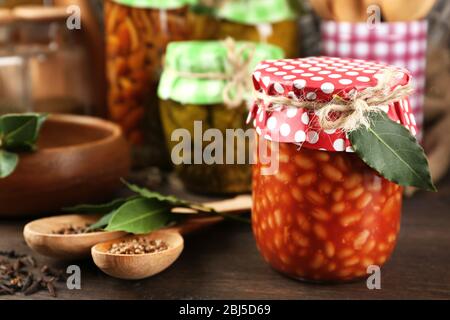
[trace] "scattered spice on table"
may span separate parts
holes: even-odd
[[[155,240],[151,240],[143,238],[136,239],[125,241],[118,243],[114,243],[108,251],[108,253],[113,254],[129,255],[144,254],[154,253],[163,251],[168,249],[167,243],[162,240],[157,239]]]
[[[56,292],[55,283],[65,281],[65,273],[61,270],[54,269],[46,265],[39,266],[34,257],[27,255],[19,254],[14,251],[0,251],[0,295],[14,295],[20,293],[26,296],[31,295],[44,290],[48,292],[51,297],[56,297]]]

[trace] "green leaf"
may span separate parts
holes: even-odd
[[[159,201],[165,202],[172,205],[177,206],[184,206],[188,205],[188,202],[179,199],[174,196],[168,195],[170,196],[166,196],[161,194],[160,193],[151,191],[145,188],[142,188],[136,185],[128,183],[128,182],[122,179],[122,182],[132,191],[145,198],[150,199],[155,199]]]
[[[119,198],[112,201],[108,203],[102,204],[83,204],[76,206],[65,208],[62,210],[68,212],[85,213],[102,214],[110,213],[118,208],[128,201],[134,200],[139,196],[132,196],[127,198]]]
[[[8,150],[19,150],[27,151],[34,150],[40,130],[47,116],[39,114],[30,113],[26,114],[8,114],[0,117],[0,125],[1,147]]]
[[[200,204],[192,203],[188,201],[182,200],[174,196],[170,195],[166,196],[159,193],[151,191],[145,188],[142,188],[136,185],[131,184],[126,181],[122,179],[122,182],[132,191],[147,199],[155,199],[162,202],[174,207],[184,207],[193,209],[204,213],[208,213],[212,212],[212,209],[207,207]]]
[[[19,160],[19,158],[17,154],[9,152],[4,150],[0,150],[0,178],[5,178],[12,174],[16,167],[17,167]]]
[[[144,234],[161,228],[169,224],[176,217],[169,212],[171,208],[166,203],[158,201],[157,199],[138,198],[127,202],[115,211],[108,225],[105,230],[110,231],[123,231],[135,234]]]
[[[95,223],[89,226],[87,229],[89,231],[105,228],[109,223],[111,219],[115,213],[115,211],[111,211],[103,216]]]
[[[406,128],[389,119],[385,113],[377,113],[370,116],[371,126],[368,128],[363,127],[348,134],[355,151],[363,161],[378,172],[387,179],[403,186],[412,186],[431,191],[437,191],[432,181],[426,157],[422,148]]]

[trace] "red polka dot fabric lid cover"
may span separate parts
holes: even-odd
[[[348,99],[349,94],[354,94],[354,90],[363,90],[368,87],[373,87],[377,85],[379,79],[387,68],[393,68],[398,70],[398,83],[393,86],[406,85],[411,81],[411,76],[407,70],[374,62],[354,59],[345,59],[330,57],[312,57],[308,58],[273,60],[264,61],[259,64],[253,74],[254,89],[269,96],[283,96],[301,101],[315,101],[321,103],[329,102],[335,94],[344,99]],[[345,133],[340,130],[325,130],[321,129],[314,111],[305,109],[280,105],[271,107],[271,111],[267,111],[268,107],[261,101],[254,103],[248,121],[252,120],[258,134],[266,139],[275,141],[300,144],[305,148],[333,151],[342,151],[353,152],[350,141]],[[403,125],[415,136],[417,129],[415,120],[407,98],[385,106],[380,106],[382,110],[388,114],[389,118]]]

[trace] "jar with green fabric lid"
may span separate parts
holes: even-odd
[[[250,70],[261,60],[283,58],[283,51],[277,46],[247,42],[235,42],[228,38],[226,41],[197,41],[173,42],[168,45],[164,68],[158,90],[160,100],[160,112],[166,139],[176,171],[186,188],[191,191],[206,194],[232,194],[249,192],[251,187],[251,170],[249,160],[249,145],[240,143],[249,140],[246,122],[248,111],[248,102],[251,98],[251,81]],[[218,148],[211,154],[213,158],[208,158],[207,148],[211,148],[213,144]],[[246,159],[243,163],[240,159]]]
[[[167,44],[172,41],[191,39],[189,11],[188,5],[197,0],[106,0],[105,5],[106,61],[107,65],[108,97],[108,105],[109,117],[114,121],[120,124],[128,140],[133,146],[134,167],[142,167],[153,165],[164,168],[169,168],[170,162],[163,141],[156,93],[162,65],[162,60]]]
[[[265,42],[279,46],[284,50],[286,57],[290,58],[297,57],[299,52],[299,37],[297,21],[297,9],[293,1],[289,0],[219,0],[216,11],[216,15],[219,20],[218,25],[218,38],[222,39],[228,36],[232,37],[237,40],[243,40],[259,42]]]

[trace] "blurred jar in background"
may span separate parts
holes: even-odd
[[[241,97],[233,103],[224,97],[224,92],[231,83],[222,77],[241,71],[250,73],[261,60],[283,58],[283,52],[279,47],[259,43],[219,41],[187,41],[171,43],[168,47],[165,63],[165,68],[161,78],[158,94],[161,100],[160,109],[166,140],[176,166],[175,170],[186,188],[191,191],[199,194],[222,195],[251,192],[251,166],[248,160],[249,144],[241,144],[245,136],[244,131],[250,127],[245,123],[248,113],[247,103],[251,92],[251,85],[242,87]],[[202,140],[197,131],[209,132],[218,132],[224,137],[228,137],[230,129],[243,129],[240,136],[236,130],[232,139],[226,138],[221,142],[215,138]],[[218,145],[214,155],[222,154],[227,159],[207,159],[199,164],[196,153],[207,154],[206,150],[211,147],[211,141]],[[181,132],[187,133],[191,138],[188,148],[177,152],[180,143],[171,139]],[[231,84],[234,88],[231,94],[239,96],[237,85]],[[239,164],[238,159],[245,160]],[[252,78],[248,76],[249,83]],[[197,143],[196,138],[201,140]],[[202,146],[201,150],[197,147]]]
[[[276,45],[283,49],[287,58],[297,57],[299,53],[299,41],[297,17],[297,12],[294,7],[293,1],[287,0],[238,0],[232,1],[218,0],[216,12],[219,22],[217,37],[221,39],[225,38],[229,36],[237,40],[245,40],[257,42],[264,42]]]
[[[156,93],[162,66],[162,59],[168,43],[174,41],[190,39],[192,35],[188,4],[193,0],[107,0],[105,4],[106,56],[107,65],[108,99],[109,116],[114,121],[120,124],[127,138],[133,146],[134,167],[157,166],[161,168],[170,168],[170,162],[164,142],[158,107],[158,101]]]
[[[18,6],[13,11],[17,24],[17,29],[15,33],[15,50],[26,59],[26,65],[30,80],[31,96],[31,110],[36,112],[88,114],[91,110],[93,94],[91,90],[88,56],[82,44],[81,34],[80,30],[69,29],[66,24],[69,14],[65,7],[23,6]]]
[[[0,50],[4,51],[7,48],[11,49],[10,48],[11,44],[11,34],[13,29],[13,25],[14,19],[12,13],[9,9],[4,9],[0,8]]]
[[[25,60],[21,57],[14,54],[11,37],[14,29],[14,18],[11,11],[8,9],[0,9],[0,115],[5,113],[29,111],[29,100],[28,102],[29,94],[27,84],[27,75],[25,71]]]

